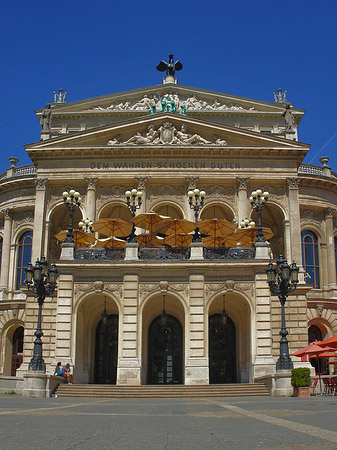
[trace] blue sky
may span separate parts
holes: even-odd
[[[34,112],[53,100],[52,92],[61,87],[68,92],[67,98],[69,102],[153,85],[161,83],[162,74],[155,69],[157,63],[171,52],[184,64],[183,70],[177,73],[180,84],[266,101],[273,101],[272,93],[279,87],[287,90],[287,99],[306,112],[299,129],[299,140],[311,144],[311,149],[304,162],[319,165],[318,157],[329,156],[331,168],[337,172],[337,127],[336,122],[337,78],[336,74],[337,0],[315,1],[310,0],[258,1],[183,1],[178,2],[98,0],[94,2],[82,1],[14,1],[3,4],[0,34],[2,67],[0,74],[2,93],[0,129],[1,135],[1,174],[9,166],[8,157],[15,156],[19,158],[19,165],[31,164],[22,145],[39,140],[40,126]]]

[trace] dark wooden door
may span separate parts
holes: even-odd
[[[215,314],[209,317],[209,369],[210,383],[231,383],[236,382],[236,345],[235,326],[232,320],[228,316],[226,325],[222,325],[222,314]]]

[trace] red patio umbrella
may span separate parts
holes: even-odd
[[[337,347],[337,335],[336,335],[332,337],[320,342],[319,344],[320,346],[324,346],[329,345],[327,346],[333,347],[334,351]]]

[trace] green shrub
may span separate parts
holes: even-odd
[[[337,361],[335,361],[334,364],[334,373],[337,373]]]
[[[301,367],[299,368],[292,369],[291,383],[293,387],[308,387],[312,384],[311,383],[310,369],[308,368]]]

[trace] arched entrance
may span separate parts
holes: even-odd
[[[15,331],[13,335],[12,346],[12,350],[11,371],[11,376],[16,376],[16,370],[21,366],[23,359],[23,354],[24,332],[24,328],[20,325]]]
[[[106,316],[104,323],[102,318],[98,324],[96,330],[95,355],[95,376],[94,374],[95,383],[100,384],[116,384],[117,370],[118,340],[118,316],[113,314]]]
[[[225,326],[223,323],[223,314],[214,314],[209,317],[209,373],[210,383],[233,383],[237,381],[236,370],[236,333],[235,326],[232,320],[228,316]]]
[[[148,384],[183,384],[183,333],[181,324],[176,318],[170,315],[165,315],[164,321],[162,316],[156,317],[151,323],[149,328],[148,345]]]

